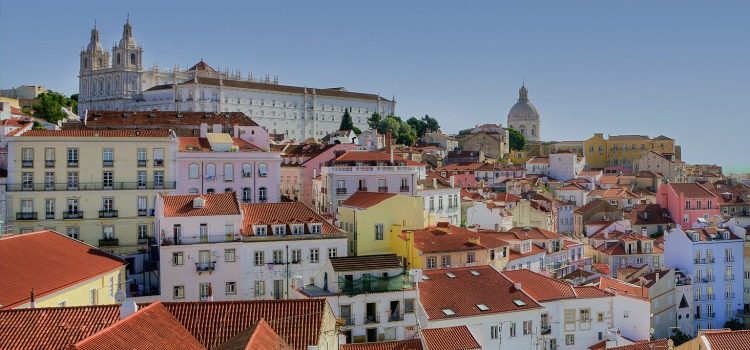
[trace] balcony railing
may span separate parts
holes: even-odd
[[[115,210],[112,209],[108,210],[100,210],[99,213],[99,218],[113,218],[118,217],[118,210]]]
[[[156,167],[160,167],[164,165],[164,160],[162,159],[155,159],[154,162],[154,166]]]
[[[408,192],[410,191],[410,187],[408,186],[400,186],[400,192]]]
[[[55,160],[45,160],[45,167],[49,168],[53,168],[55,165]]]
[[[37,220],[37,212],[17,212],[16,215],[16,220]]]
[[[146,167],[147,165],[147,160],[143,159],[139,159],[138,161],[137,159],[137,166],[140,167]]]
[[[706,313],[707,318],[712,319],[714,319],[716,315],[716,313],[714,312],[708,312],[710,313]]]
[[[542,335],[546,335],[551,334],[551,327],[548,325],[542,325],[541,328],[541,333]]]
[[[215,261],[210,261],[212,262],[197,262],[195,263],[196,267],[196,271],[200,273],[201,272],[210,272],[215,270]]]
[[[378,314],[368,314],[365,316],[365,320],[364,323],[367,324],[380,323]]]
[[[398,312],[395,313],[390,313],[388,318],[390,323],[391,322],[401,321],[404,319],[404,315],[402,313]]]
[[[725,258],[725,262],[734,262],[734,256],[726,256]]]
[[[350,326],[354,325],[354,317],[353,315],[349,315],[347,318],[346,316],[341,318],[344,324],[344,326]]]
[[[336,190],[336,194],[339,195],[343,195],[347,194],[347,189],[345,188],[337,188]]]
[[[55,213],[53,212],[46,212],[45,215],[45,219],[55,219]]]
[[[82,219],[84,216],[82,211],[67,211],[63,212],[63,219]]]
[[[100,239],[99,241],[99,245],[100,247],[105,246],[117,246],[119,243],[119,239],[115,238],[108,238],[104,239]]]
[[[137,244],[141,245],[148,244],[150,243],[150,239],[147,237],[143,238],[138,238],[137,243]]]
[[[8,192],[27,191],[66,191],[75,190],[79,191],[96,190],[128,190],[151,189],[175,189],[177,184],[173,181],[171,182],[113,182],[71,183],[57,183],[53,184],[47,183],[19,184],[7,184],[6,188]]]
[[[734,297],[734,292],[729,292],[725,293],[725,299],[733,299]]]
[[[365,192],[367,191],[367,187],[365,186],[361,186],[356,190],[360,191]]]
[[[67,166],[70,167],[78,167],[79,163],[78,160],[68,160],[67,162]]]
[[[113,167],[114,165],[114,160],[103,160],[103,162],[102,166],[105,167]]]
[[[33,168],[33,160],[23,160],[22,163],[22,167],[25,168]]]
[[[379,185],[378,190],[378,192],[388,192],[388,187],[380,187]]]
[[[138,209],[138,216],[147,216],[148,214],[148,210],[146,209]]]

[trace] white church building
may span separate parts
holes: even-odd
[[[218,71],[202,60],[187,70],[178,69],[166,70],[157,68],[143,69],[143,47],[133,38],[132,27],[129,20],[123,26],[122,38],[111,51],[105,50],[101,44],[98,30],[95,26],[91,31],[90,43],[80,54],[79,95],[79,110],[82,115],[89,111],[98,110],[147,111],[243,112],[273,134],[283,134],[292,139],[320,138],[338,129],[344,112],[348,109],[356,126],[363,130],[368,129],[367,120],[374,112],[384,116],[395,114],[395,98],[387,99],[376,94],[347,91],[344,87],[322,88],[283,85],[267,75],[261,79],[250,74],[243,78],[239,72]]]

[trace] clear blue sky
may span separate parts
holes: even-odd
[[[104,47],[111,47],[120,37],[126,14],[130,13],[135,37],[144,47],[144,62],[170,68],[176,64],[186,67],[202,58],[215,67],[239,68],[245,74],[278,74],[282,83],[322,87],[343,86],[351,90],[397,96],[397,114],[406,117],[427,114],[437,118],[446,131],[452,132],[481,123],[505,123],[508,110],[516,100],[518,86],[524,78],[531,98],[542,115],[542,137],[547,140],[584,140],[594,133],[666,135],[679,140],[685,161],[717,163],[734,170],[750,170],[747,142],[750,125],[747,112],[750,99],[750,26],[748,2],[689,3],[684,1],[472,1],[468,2],[404,1],[349,1],[249,2],[83,1],[79,2],[3,1],[0,5],[0,87],[35,83],[69,94],[77,92],[78,53],[87,43],[93,22],[97,21]]]

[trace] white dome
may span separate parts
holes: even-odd
[[[536,108],[529,100],[527,96],[528,92],[524,85],[519,90],[519,97],[518,102],[513,105],[508,114],[508,122],[525,120],[538,121],[540,118],[539,114]]]

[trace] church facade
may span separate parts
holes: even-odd
[[[143,65],[143,49],[133,36],[132,26],[128,20],[124,25],[120,42],[109,51],[102,47],[96,26],[91,31],[90,42],[80,54],[79,93],[79,110],[82,115],[93,110],[216,112],[243,112],[272,134],[283,134],[292,139],[320,138],[338,129],[345,110],[349,110],[355,125],[362,130],[368,129],[367,120],[374,112],[384,115],[395,114],[395,98],[388,99],[375,94],[348,91],[344,88],[318,88],[283,85],[269,76],[259,79],[250,75],[243,79],[239,72],[218,71],[202,60],[187,70],[174,69],[166,70],[155,68],[145,69]]]
[[[540,115],[536,108],[528,98],[528,91],[524,84],[519,90],[519,97],[517,103],[514,104],[508,113],[507,122],[508,127],[517,131],[524,135],[525,139],[530,142],[536,142],[541,141],[541,133],[540,128],[541,126]]]

